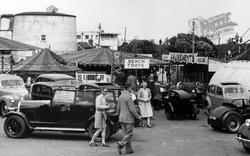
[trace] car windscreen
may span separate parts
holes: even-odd
[[[244,89],[240,87],[226,87],[225,90],[225,94],[240,94],[244,93]]]
[[[8,80],[3,80],[1,81],[1,85],[4,87],[20,87],[24,85],[23,81],[18,79],[10,79]]]
[[[72,103],[74,102],[74,98],[75,92],[73,91],[65,91],[61,90],[63,91],[58,90],[57,92],[56,90],[54,97],[53,102],[62,103]]]

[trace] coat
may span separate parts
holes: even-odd
[[[118,100],[118,106],[119,118],[119,122],[133,124],[135,122],[135,118],[139,119],[139,114],[137,112],[132,99],[131,95],[128,91],[124,91],[120,96]]]

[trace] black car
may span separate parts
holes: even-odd
[[[177,115],[181,116],[185,116],[188,115],[191,119],[195,119],[196,118],[198,113],[199,113],[199,109],[197,108],[195,100],[193,95],[183,90],[170,90],[170,92],[165,104],[165,111],[167,119],[172,119]]]
[[[222,106],[217,107],[211,111],[211,112],[209,115],[207,120],[209,125],[215,130],[225,130],[228,132],[232,133],[236,133],[240,127],[243,122],[247,119],[250,118],[250,107],[249,100],[245,99],[236,99],[229,103],[223,103]]]
[[[17,111],[12,111],[5,115],[6,119],[4,123],[4,130],[7,136],[11,138],[19,138],[35,130],[42,131],[52,131],[75,132],[88,132],[90,139],[95,131],[94,126],[95,102],[96,96],[98,95],[96,91],[80,91],[75,89],[71,90],[59,89],[60,90],[55,90],[53,95],[52,100],[26,100],[22,101],[18,106]],[[108,138],[113,134],[117,132],[119,127],[118,120],[117,104],[113,103],[113,104],[107,113],[108,114],[107,125],[107,129],[106,138]],[[111,100],[116,98],[114,92],[111,97],[109,102],[116,102]]]

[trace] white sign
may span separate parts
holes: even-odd
[[[196,52],[195,54],[189,53],[169,53],[169,55],[163,55],[162,58],[164,60],[176,62],[181,63],[189,63],[204,64],[208,64],[208,57],[198,57]]]
[[[124,66],[125,69],[149,69],[149,59],[125,59]]]

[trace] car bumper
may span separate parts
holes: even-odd
[[[241,143],[241,142],[244,143],[250,143],[250,139],[248,139],[245,137],[239,134],[234,138]]]
[[[5,109],[8,113],[10,111],[14,111],[18,110],[18,107],[15,107],[5,106]]]

